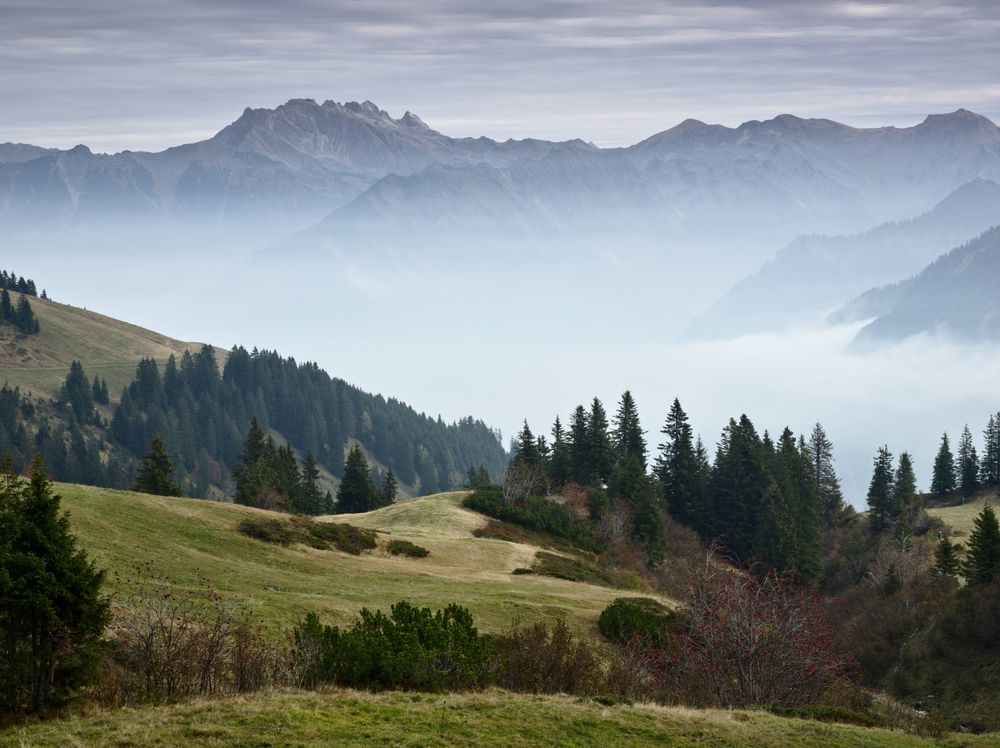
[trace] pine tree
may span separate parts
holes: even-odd
[[[869,519],[874,532],[880,532],[895,518],[898,507],[894,505],[893,499],[894,489],[894,478],[892,464],[892,455],[887,446],[882,446],[878,451],[874,461],[873,473],[867,497],[869,509]]]
[[[898,515],[905,518],[909,523],[913,520],[914,514],[919,508],[919,496],[917,492],[915,473],[909,453],[904,451],[900,454],[894,480],[893,501]]]
[[[711,482],[712,507],[710,512],[706,512],[706,523],[702,531],[707,538],[721,538],[738,560],[749,560],[755,548],[756,526],[764,494],[770,482],[765,462],[765,452],[763,443],[750,419],[744,413],[738,421],[731,419],[724,430],[718,446]]]
[[[349,452],[345,462],[344,475],[337,492],[336,503],[336,512],[340,514],[368,512],[378,504],[378,493],[372,482],[368,463],[359,445],[354,445]]]
[[[1000,413],[991,416],[984,432],[984,446],[980,469],[980,479],[987,486],[997,485],[1000,481]]]
[[[557,415],[552,430],[552,440],[551,457],[549,465],[549,479],[554,488],[559,489],[571,479],[572,469],[572,462],[569,448],[566,442],[566,437],[560,420]]]
[[[95,414],[93,394],[91,384],[80,362],[75,360],[71,364],[69,372],[60,390],[59,401],[69,406],[73,416],[79,424],[83,425],[93,423]]]
[[[950,447],[947,433],[943,433],[941,444],[934,463],[931,492],[939,496],[944,496],[954,491],[956,487],[956,481],[954,459]]]
[[[101,637],[110,616],[108,599],[100,594],[105,572],[99,571],[84,551],[78,549],[66,514],[61,512],[59,496],[52,493],[52,485],[43,470],[40,458],[36,458],[27,482],[15,476],[8,460],[0,477],[0,652],[0,714],[24,711],[45,712],[51,705],[64,702],[91,679],[103,651]]]
[[[395,502],[398,491],[398,484],[395,476],[390,466],[383,479],[380,495],[380,506],[390,506]]]
[[[17,327],[20,332],[26,335],[38,334],[40,328],[26,295],[22,295],[18,302],[15,314]]]
[[[820,499],[820,511],[822,519],[829,524],[837,515],[844,506],[844,501],[840,485],[833,466],[833,446],[821,424],[816,423],[810,436],[808,447]]]
[[[578,405],[571,418],[568,440],[568,448],[570,456],[572,481],[584,485],[590,484],[594,479],[594,470],[590,460],[590,429],[587,413],[582,405]]]
[[[9,323],[16,323],[16,314],[11,299],[10,294],[5,286],[0,294],[0,322]]]
[[[671,516],[683,524],[694,524],[699,501],[701,497],[701,481],[694,446],[692,442],[692,430],[679,400],[675,398],[661,432],[666,436],[666,441],[659,445],[660,454],[657,458],[654,470],[663,487],[667,509]]]
[[[936,570],[940,575],[954,577],[958,575],[960,568],[960,564],[957,552],[960,547],[958,544],[953,544],[946,536],[942,535],[935,549],[935,566]]]
[[[151,442],[149,451],[143,458],[137,474],[132,490],[142,493],[165,496],[182,496],[181,488],[172,478],[174,467],[160,435],[157,433]]]
[[[610,479],[614,460],[614,454],[608,429],[608,421],[606,412],[600,400],[596,396],[592,401],[590,411],[587,418],[588,432],[588,456],[592,474],[600,483],[605,483]]]
[[[295,509],[302,514],[311,515],[319,515],[326,512],[325,497],[319,486],[320,474],[314,455],[310,452],[306,456],[302,464],[299,487]]]
[[[968,425],[966,425],[960,438],[958,454],[958,473],[959,485],[963,501],[973,495],[978,488],[978,480],[979,468],[977,454]]]
[[[990,583],[996,578],[1000,578],[1000,526],[993,508],[987,503],[974,521],[974,528],[970,534],[965,561],[963,565],[963,573],[969,585]]]
[[[642,471],[645,472],[647,457],[647,448],[645,438],[640,423],[636,404],[630,392],[626,390],[622,396],[614,420],[612,435],[612,444],[615,463],[623,464],[630,460],[637,460],[641,465]]]
[[[538,449],[538,444],[526,421],[524,421],[523,427],[517,437],[514,447],[514,453],[512,459],[512,464],[516,466],[522,466],[526,468],[537,468],[541,469],[543,465],[542,459]]]

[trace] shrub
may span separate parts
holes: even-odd
[[[496,486],[487,486],[477,490],[463,500],[463,506],[491,517],[524,527],[528,529],[549,534],[569,541],[581,548],[599,553],[601,551],[590,535],[587,525],[576,517],[571,511],[561,504],[545,497],[533,496],[522,497],[516,501],[505,501],[503,490]]]
[[[544,552],[538,552],[531,573],[572,581],[627,589],[641,589],[645,586],[641,578],[633,572],[622,572],[604,569],[597,565],[585,562],[577,559]]]
[[[506,689],[535,693],[559,693],[590,695],[603,692],[605,680],[601,664],[590,643],[574,636],[563,619],[557,619],[550,627],[541,622],[527,627],[515,623],[507,634],[498,638],[496,646],[499,658],[498,684]]]
[[[618,598],[603,610],[598,619],[598,628],[602,635],[613,642],[623,645],[637,639],[651,646],[660,647],[665,646],[678,620],[673,612],[653,599],[641,598]]]
[[[264,517],[249,517],[239,523],[238,532],[261,541],[286,546],[296,542],[322,550],[328,550],[332,548],[358,556],[362,551],[376,548],[376,532],[344,523],[319,522],[302,517],[283,519]]]
[[[349,628],[322,626],[316,614],[309,614],[294,630],[294,661],[299,683],[308,686],[324,683],[377,690],[388,689],[416,689],[434,691],[462,690],[484,685],[490,681],[494,658],[490,641],[479,635],[468,610],[453,604],[434,612],[427,608],[417,608],[404,601],[392,606],[390,614],[363,609],[357,622]]]
[[[391,540],[386,549],[393,555],[403,555],[414,558],[422,558],[428,556],[430,552],[425,548],[405,540]]]

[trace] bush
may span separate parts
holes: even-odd
[[[387,547],[389,553],[395,555],[403,555],[414,558],[423,558],[429,555],[429,550],[406,540],[391,540]]]
[[[238,532],[261,541],[286,546],[296,542],[322,550],[328,550],[332,548],[358,556],[363,550],[370,550],[376,547],[376,532],[344,523],[319,522],[302,517],[295,517],[288,519],[281,519],[266,517],[249,517],[239,523]]]
[[[137,568],[138,582],[126,581],[122,585],[132,590],[115,602],[109,646],[96,693],[97,700],[107,706],[171,702],[189,698],[249,692],[289,682],[287,670],[288,654],[268,636],[266,630],[249,611],[226,602],[215,590],[192,590],[179,587],[168,579],[155,577],[149,564]]]
[[[597,565],[588,563],[577,559],[544,552],[537,552],[535,563],[530,572],[536,574],[572,581],[626,589],[641,589],[645,586],[641,578],[635,573],[607,570]]]
[[[463,500],[463,506],[491,517],[524,527],[528,529],[549,534],[569,541],[580,548],[595,552],[600,552],[600,548],[594,541],[586,524],[573,515],[571,511],[559,503],[545,497],[533,496],[522,497],[516,501],[506,502],[502,488],[495,486],[487,486],[477,490]]]
[[[346,629],[321,625],[316,614],[309,614],[294,630],[294,664],[301,685],[311,686],[321,683],[376,690],[391,689],[415,689],[431,691],[454,691],[482,686],[491,681],[494,659],[493,648],[487,639],[479,635],[468,610],[453,604],[434,612],[427,608],[417,608],[404,601],[392,606],[390,614],[362,609],[358,622]]]
[[[515,623],[507,634],[496,639],[499,662],[498,685],[509,690],[537,693],[561,693],[581,695],[593,695],[604,691],[605,676],[592,644],[574,636],[563,619],[557,619],[550,628],[541,622],[528,627]]]
[[[601,634],[613,642],[623,645],[637,639],[651,646],[662,647],[666,645],[678,619],[675,613],[651,598],[618,598],[603,610],[598,619],[598,628]]]

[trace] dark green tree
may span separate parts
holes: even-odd
[[[524,421],[523,428],[518,434],[512,459],[512,464],[515,466],[543,469],[544,465],[538,446],[538,442],[532,433],[526,421]]]
[[[897,469],[894,478],[893,500],[897,508],[898,516],[906,518],[907,522],[912,522],[915,517],[915,513],[921,508],[917,490],[915,473],[909,453],[904,451],[899,456]]]
[[[336,501],[336,512],[339,514],[367,512],[376,507],[379,501],[378,493],[372,481],[368,462],[359,445],[354,445],[349,452],[345,462],[345,468],[344,475],[337,492]]]
[[[26,295],[22,295],[19,299],[16,309],[16,325],[18,329],[22,334],[29,335],[37,334],[40,330],[40,326],[34,314]]]
[[[954,458],[949,443],[947,433],[944,433],[934,462],[931,492],[941,497],[954,491],[956,487],[956,480]]]
[[[660,453],[655,462],[654,471],[663,487],[667,509],[671,516],[683,524],[696,525],[696,517],[703,494],[698,462],[693,441],[693,433],[679,400],[675,398],[661,432],[667,438],[659,447]]]
[[[809,453],[812,464],[819,493],[821,518],[828,524],[837,516],[844,506],[842,491],[833,464],[833,446],[821,424],[816,423],[812,431],[808,444]]]
[[[596,396],[592,401],[587,420],[588,430],[588,456],[592,474],[600,482],[605,483],[610,479],[614,462],[614,453],[609,432],[607,415],[603,405]]]
[[[297,512],[308,515],[320,515],[327,511],[325,496],[319,485],[320,477],[320,472],[314,455],[310,452],[306,456],[302,463],[301,476],[299,483],[299,487],[294,508]]]
[[[944,576],[956,577],[960,570],[961,566],[958,555],[960,545],[952,543],[946,536],[942,535],[935,549],[935,567],[937,572]]]
[[[984,432],[984,447],[980,467],[980,478],[985,485],[992,486],[1000,483],[1000,413],[991,416]]]
[[[173,479],[174,466],[161,437],[157,432],[152,441],[149,450],[142,459],[132,490],[143,493],[166,496],[182,496],[181,488]]]
[[[80,362],[75,360],[71,364],[69,372],[61,388],[59,398],[60,402],[68,405],[74,417],[79,424],[91,424],[94,420],[94,402],[91,384]]]
[[[390,506],[395,502],[398,491],[398,484],[395,476],[390,466],[383,479],[380,494],[380,506]]]
[[[552,430],[552,439],[551,456],[548,469],[550,482],[554,488],[559,489],[571,479],[572,473],[572,461],[570,452],[562,425],[557,415]]]
[[[39,458],[34,461],[28,482],[15,476],[8,460],[0,476],[0,653],[0,712],[44,712],[51,706],[65,702],[92,679],[102,651],[101,638],[109,617],[109,602],[100,594],[104,576],[83,550],[78,549],[66,514],[60,511],[60,497],[54,494]]]
[[[979,467],[977,454],[968,425],[965,425],[960,439],[958,453],[958,477],[961,494],[963,501],[973,495],[978,488]]]
[[[640,424],[637,407],[631,392],[627,390],[622,394],[617,411],[613,420],[613,428],[611,434],[614,461],[618,464],[623,464],[633,460],[637,461],[645,473],[647,458],[647,448],[643,430]]]
[[[869,518],[873,531],[877,533],[886,528],[897,516],[898,508],[894,501],[894,488],[893,457],[887,446],[882,446],[878,451],[874,461],[873,473],[867,497],[869,509]]]
[[[14,307],[12,303],[10,295],[6,287],[0,293],[0,322],[15,323],[17,319]]]
[[[996,578],[1000,578],[1000,526],[993,508],[987,503],[974,521],[974,527],[969,537],[966,556],[962,569],[968,585],[990,584]]]
[[[595,479],[595,470],[590,458],[590,428],[587,413],[582,405],[578,405],[571,416],[568,444],[571,464],[571,475],[574,482],[584,485],[592,483]]]
[[[764,494],[771,480],[766,467],[764,445],[750,419],[744,413],[738,421],[731,419],[724,430],[718,446],[712,473],[710,494],[712,498],[711,511],[706,511],[704,524],[700,529],[705,539],[719,539],[737,560],[746,561],[755,555],[756,527]]]

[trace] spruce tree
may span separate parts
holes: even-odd
[[[326,512],[325,497],[319,485],[320,473],[314,456],[310,451],[303,460],[295,510],[303,514],[310,515],[319,515]]]
[[[584,485],[590,484],[594,477],[594,469],[590,459],[590,431],[588,417],[586,411],[582,405],[578,405],[571,417],[568,441],[568,448],[570,456],[572,481]]]
[[[903,451],[899,456],[898,465],[894,478],[894,484],[893,499],[899,516],[904,517],[909,521],[913,520],[914,514],[919,508],[919,496],[917,492],[916,479],[911,457],[908,452]]]
[[[988,584],[1000,576],[1000,526],[993,508],[987,503],[974,521],[974,528],[970,534],[965,561],[963,565],[963,573],[969,585]]]
[[[600,483],[605,483],[610,479],[614,461],[614,454],[608,429],[608,419],[603,405],[598,398],[593,398],[587,420],[588,430],[588,457],[592,474]]]
[[[538,448],[538,444],[525,419],[522,429],[517,437],[514,447],[512,461],[512,465],[533,469],[541,469],[544,465]]]
[[[618,464],[623,464],[630,460],[635,460],[639,462],[644,473],[646,467],[647,457],[647,448],[645,438],[640,423],[636,404],[630,392],[626,390],[622,396],[614,420],[612,434],[612,443],[614,459]]]
[[[980,477],[982,482],[989,487],[1000,483],[1000,413],[990,416],[988,424],[984,432],[984,447],[980,467]]]
[[[978,488],[979,465],[976,451],[968,425],[966,425],[960,438],[958,454],[958,471],[959,487],[963,501],[973,495]]]
[[[15,314],[17,327],[20,332],[26,335],[38,334],[40,328],[26,295],[22,295],[18,302]]]
[[[894,479],[892,463],[894,458],[886,445],[878,449],[874,462],[873,473],[867,497],[869,509],[869,518],[873,531],[877,533],[882,531],[897,515],[898,507],[894,505]]]
[[[941,444],[935,459],[931,487],[931,492],[939,496],[944,496],[954,491],[956,487],[956,481],[954,459],[946,432],[942,436]]]
[[[86,553],[78,548],[66,514],[61,512],[60,497],[52,493],[52,485],[43,470],[40,458],[35,459],[28,482],[15,476],[8,460],[0,476],[0,653],[0,713],[31,711],[40,713],[67,700],[92,678],[103,651],[101,637],[110,616],[108,599],[100,594],[105,572],[98,570]]]
[[[398,491],[398,484],[395,476],[390,466],[383,479],[380,495],[380,506],[390,506],[395,502]]]
[[[663,487],[667,510],[678,522],[690,525],[695,524],[695,517],[701,493],[699,470],[694,445],[692,441],[693,434],[686,415],[678,399],[675,398],[661,432],[667,438],[659,447],[660,452],[655,464],[654,470]]]
[[[554,488],[559,489],[571,479],[572,467],[571,456],[562,425],[557,415],[552,430],[552,440],[551,457],[549,465],[549,479]]]
[[[754,554],[756,535],[756,524],[759,517],[761,503],[770,481],[766,466],[764,445],[750,419],[745,414],[737,421],[731,418],[720,440],[712,473],[711,488],[712,505],[710,512],[706,512],[706,522],[703,531],[708,539],[719,538],[739,560],[749,560]]]
[[[344,474],[337,492],[336,503],[336,513],[340,514],[368,512],[378,504],[378,493],[372,482],[368,463],[360,446],[356,444],[351,448],[345,461],[345,467]]]
[[[954,577],[958,575],[961,566],[959,560],[957,552],[960,547],[958,544],[953,544],[946,536],[942,535],[935,549],[935,569],[940,575]]]
[[[0,322],[9,323],[16,323],[17,319],[10,295],[6,287],[0,293]]]
[[[822,519],[827,523],[831,522],[845,505],[840,485],[833,466],[833,446],[821,424],[816,423],[810,436],[808,447],[820,499],[820,511]]]
[[[165,496],[182,496],[181,488],[172,478],[174,467],[163,441],[158,432],[151,442],[149,451],[142,459],[132,490],[142,493]]]
[[[60,390],[59,401],[69,406],[73,416],[79,424],[83,425],[93,423],[95,414],[93,394],[91,384],[80,362],[75,360],[71,364],[69,372]]]

